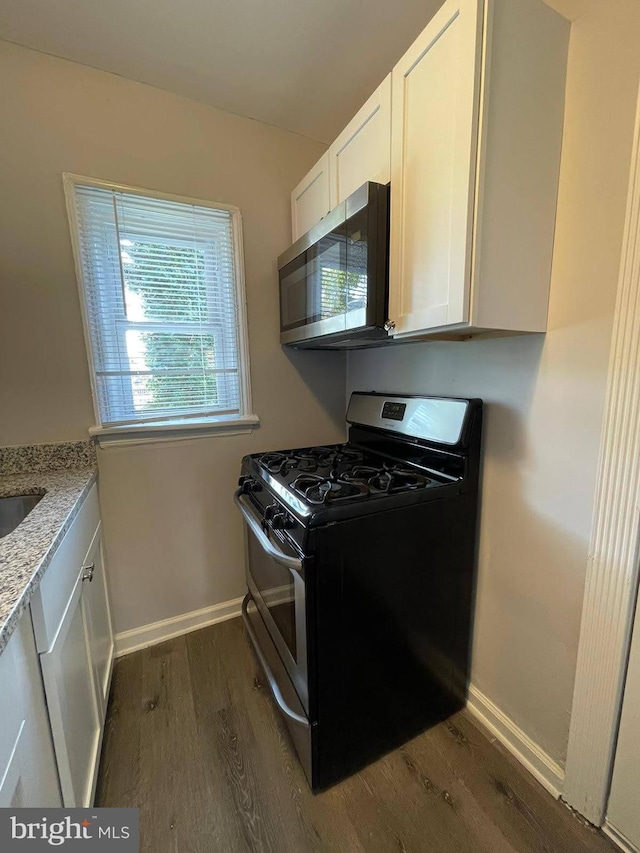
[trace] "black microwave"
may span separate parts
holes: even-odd
[[[389,186],[368,182],[353,193],[278,258],[280,298],[281,343],[298,348],[325,349],[345,349],[378,345],[392,341],[384,327],[387,318],[389,254]]]

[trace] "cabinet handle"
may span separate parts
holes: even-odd
[[[385,331],[390,332],[395,329],[396,323],[395,325],[395,321],[388,319],[384,324],[384,329]]]
[[[87,581],[92,582],[94,574],[95,568],[95,563],[92,563],[83,567],[82,572],[82,582]]]

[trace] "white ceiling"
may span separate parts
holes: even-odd
[[[329,143],[379,83],[441,5],[443,0],[0,0],[0,38],[140,81]]]

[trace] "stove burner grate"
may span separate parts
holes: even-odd
[[[294,467],[304,472],[315,472],[320,467],[328,465],[334,453],[334,451],[326,447],[316,447],[293,452],[292,457],[297,463]]]
[[[356,465],[349,471],[344,473],[343,478],[344,479],[350,482],[354,482],[369,483],[371,478],[380,474],[382,470],[377,467],[362,465]]]
[[[383,494],[392,494],[421,489],[436,481],[399,463],[378,460],[360,450],[342,445],[329,447],[325,446],[263,453],[259,458],[260,465],[274,476],[287,479],[284,483],[311,504],[324,505]],[[293,475],[290,483],[288,474]]]
[[[302,495],[310,504],[325,504],[367,496],[368,490],[365,486],[340,479],[330,479],[316,475],[302,473],[292,482],[292,489]]]
[[[339,479],[341,467],[363,460],[363,455],[360,451],[349,449],[320,446],[307,449],[264,453],[259,460],[262,467],[272,474],[287,475],[291,470],[296,470],[306,473],[315,473],[319,468],[331,467],[329,476],[333,479]]]
[[[260,458],[260,462],[261,466],[271,473],[278,473],[286,457],[280,453],[271,452],[263,454]]]
[[[413,490],[425,487],[431,480],[415,472],[403,468],[399,465],[391,465],[385,462],[382,467],[364,466],[355,466],[348,472],[343,475],[344,480],[366,484],[375,491],[389,493]]]
[[[395,467],[387,468],[371,478],[369,482],[372,487],[378,490],[391,493],[391,492],[413,490],[426,486],[429,480],[423,476],[414,472],[404,469],[399,466],[393,466]]]
[[[308,451],[269,452],[260,456],[260,465],[270,473],[285,475],[292,470],[298,470],[304,472],[315,472],[320,466],[327,465],[333,452],[326,448],[315,448]]]
[[[269,452],[263,454],[260,458],[260,465],[270,473],[275,474],[282,473],[289,458],[288,454],[280,452]]]

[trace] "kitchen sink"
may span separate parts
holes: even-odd
[[[0,498],[0,539],[13,531],[35,507],[42,498],[43,494],[29,494]]]

